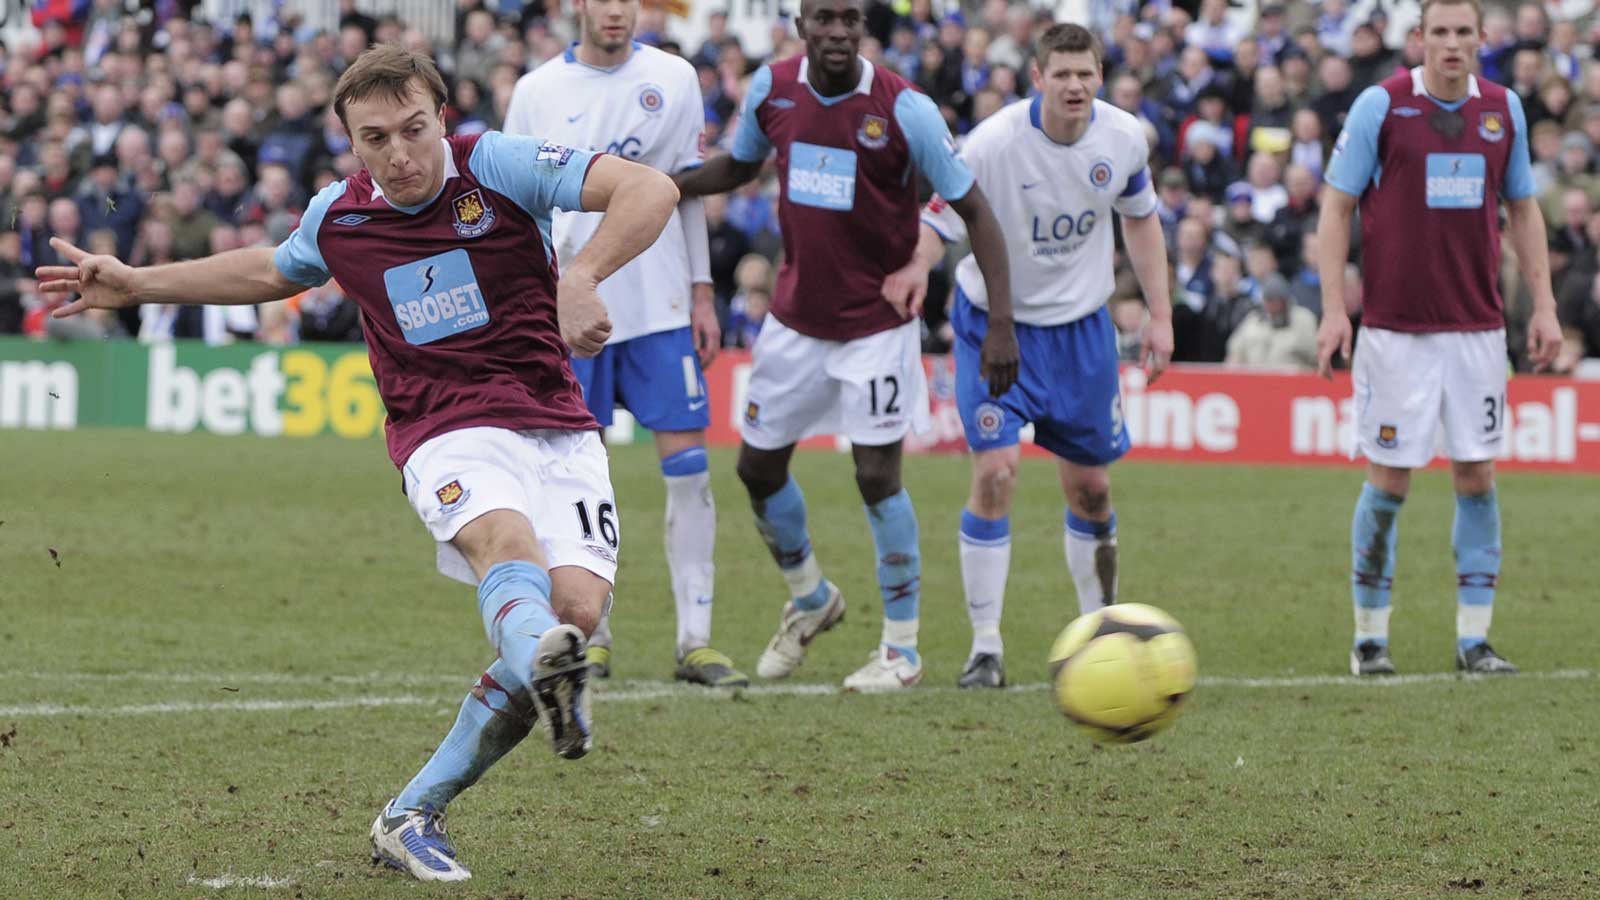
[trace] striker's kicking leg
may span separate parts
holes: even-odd
[[[1118,555],[1115,512],[1111,504],[1108,467],[1080,465],[1063,459],[1059,461],[1059,474],[1068,503],[1064,525],[1064,554],[1075,585],[1080,614],[1086,614],[1116,602]]]
[[[1491,462],[1454,462],[1454,480],[1457,497],[1452,539],[1458,580],[1457,647],[1457,669],[1476,674],[1516,674],[1518,668],[1497,654],[1487,641],[1501,561],[1501,532],[1497,496],[1494,485],[1493,466]]]
[[[710,646],[713,591],[716,511],[710,484],[704,431],[655,433],[662,473],[666,483],[665,547],[677,615],[676,679],[710,686],[733,687],[747,686],[750,678],[734,668],[732,660]]]
[[[453,728],[424,768],[375,821],[371,833],[374,859],[405,870],[422,880],[464,881],[471,873],[457,861],[444,828],[444,807],[528,734],[535,717],[542,717],[550,729],[557,754],[570,758],[581,757],[591,747],[592,731],[584,651],[587,632],[596,626],[609,593],[609,582],[594,573],[569,565],[546,572],[544,554],[522,514],[498,509],[465,525],[454,541],[476,573],[480,573],[479,603],[488,636],[500,654],[464,702]]]
[[[810,546],[803,495],[787,471],[794,445],[774,450],[762,450],[743,443],[736,469],[749,494],[760,532],[788,584],[791,595],[782,612],[779,628],[758,661],[757,672],[762,678],[782,678],[792,673],[802,662],[809,642],[842,619],[846,608],[839,590],[824,578]]]
[[[1356,505],[1352,525],[1352,594],[1355,619],[1355,634],[1351,656],[1351,672],[1356,675],[1390,675],[1396,672],[1389,650],[1389,627],[1391,591],[1397,545],[1397,518],[1409,488],[1409,469],[1369,464],[1368,478]]]
[[[957,686],[964,688],[1004,687],[1003,642],[1000,630],[1011,551],[1009,517],[1020,455],[1019,447],[1011,446],[973,452],[972,485],[967,503],[962,512],[959,536],[959,555],[967,610],[973,631],[971,651]]]
[[[908,493],[901,485],[901,442],[879,446],[853,446],[857,485],[864,502],[878,559],[877,574],[884,605],[884,619],[880,644],[866,664],[844,680],[846,690],[891,690],[914,686],[922,676],[922,662],[917,650],[920,597],[920,565],[918,521]]]

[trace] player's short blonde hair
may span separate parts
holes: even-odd
[[[427,55],[406,50],[396,45],[379,43],[365,50],[341,75],[334,89],[334,107],[339,120],[348,128],[346,113],[348,103],[374,96],[388,97],[403,102],[411,97],[414,79],[431,95],[436,113],[446,101],[447,93],[442,77],[433,60]]]
[[[1423,0],[1418,27],[1422,28],[1427,18],[1428,12],[1432,7],[1446,5],[1468,5],[1473,9],[1479,27],[1481,28],[1483,23],[1483,12],[1480,0]]]

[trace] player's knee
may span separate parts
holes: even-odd
[[[899,472],[886,466],[858,464],[855,477],[860,494],[865,503],[869,505],[875,504],[901,491],[901,482]]]
[[[1109,483],[1101,480],[1091,480],[1074,486],[1071,501],[1078,512],[1086,518],[1097,521],[1102,519],[1110,509],[1111,500]]]
[[[1000,458],[981,458],[976,464],[974,475],[974,491],[976,499],[986,508],[1003,507],[1009,506],[1014,489],[1018,468],[1017,461]]]
[[[598,626],[603,613],[606,599],[612,586],[598,575],[582,568],[571,566],[563,566],[552,570],[551,607],[560,621],[577,627],[587,635],[591,635]]]
[[[736,464],[736,473],[752,499],[756,501],[762,500],[774,494],[783,487],[788,478],[787,472],[781,468],[775,467],[760,458],[748,455],[741,455]]]

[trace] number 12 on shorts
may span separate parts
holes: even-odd
[[[596,519],[591,519],[587,502],[580,500],[574,504],[580,527],[582,538],[587,541],[593,541],[595,537],[595,521],[597,520],[600,537],[614,550],[619,547],[619,537],[614,515],[614,505],[609,501],[600,501],[596,507]]]
[[[881,378],[869,381],[869,389],[870,415],[875,416],[880,415],[880,392],[879,383],[883,382],[882,397],[884,398],[881,413],[888,415],[898,414],[901,410],[898,404],[899,388],[897,375],[888,375]]]

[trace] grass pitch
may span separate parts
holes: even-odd
[[[840,696],[831,689],[874,647],[880,625],[869,534],[845,456],[798,454],[818,558],[851,603],[848,620],[817,642],[793,683],[729,695],[671,687],[673,612],[661,546],[662,485],[649,448],[617,448],[613,465],[624,538],[615,627],[617,675],[597,704],[597,751],[576,764],[556,759],[539,731],[452,806],[451,831],[475,878],[464,886],[425,886],[367,864],[366,831],[377,810],[430,754],[489,655],[470,591],[433,573],[431,548],[378,444],[88,432],[0,434],[0,897],[1276,897],[1598,896],[1593,607],[1600,479],[1506,474],[1500,479],[1506,550],[1494,642],[1529,674],[1490,682],[1455,678],[1449,481],[1437,471],[1420,475],[1402,517],[1392,647],[1406,680],[1358,685],[1347,680],[1349,517],[1361,476],[1355,471],[1119,464],[1113,472],[1122,543],[1123,598],[1161,605],[1189,627],[1205,680],[1176,728],[1143,745],[1097,750],[1052,709],[1043,687],[1048,643],[1076,610],[1060,549],[1062,504],[1050,464],[1024,462],[1005,624],[1011,692],[962,693],[952,689],[969,641],[954,540],[968,472],[962,458],[908,458],[906,478],[922,520],[924,686],[900,696]],[[785,597],[783,584],[755,533],[727,451],[712,456],[720,516],[715,643],[751,671]]]

